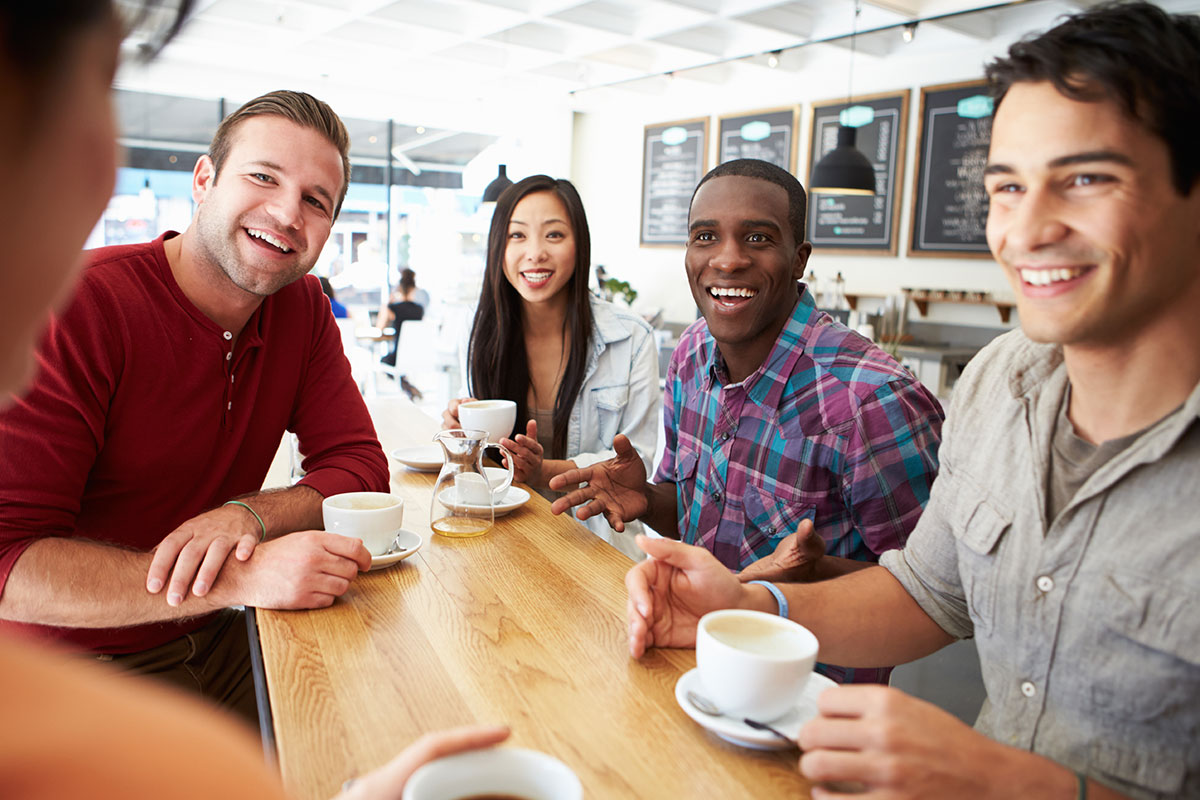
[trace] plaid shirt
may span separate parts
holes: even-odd
[[[806,518],[812,519],[830,555],[875,562],[883,551],[902,547],[927,502],[938,465],[937,457],[943,413],[935,396],[885,352],[816,309],[811,296],[802,284],[797,304],[763,365],[739,384],[731,384],[706,323],[699,319],[682,336],[668,367],[664,400],[665,451],[654,482],[675,482],[680,540],[705,547],[730,569],[740,569],[767,555]],[[887,670],[837,670],[830,677],[851,682],[886,680]]]

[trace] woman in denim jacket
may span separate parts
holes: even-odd
[[[537,174],[512,185],[500,196],[492,219],[483,288],[463,360],[463,384],[472,397],[515,401],[522,432],[500,441],[514,456],[515,480],[526,483],[550,498],[549,479],[569,469],[587,466],[613,456],[612,441],[618,432],[627,435],[650,471],[661,413],[657,349],[651,328],[639,316],[592,296],[588,289],[590,238],[584,207],[574,186],[568,181]],[[633,558],[645,557],[633,544],[634,530],[616,534],[600,516],[587,521],[592,530]],[[457,409],[462,400],[453,400],[443,416],[444,427],[459,427]]]

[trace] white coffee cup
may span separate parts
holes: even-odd
[[[462,428],[487,431],[489,443],[495,444],[502,438],[511,436],[516,422],[516,403],[511,400],[478,400],[461,403],[456,411]]]
[[[777,615],[747,610],[728,609],[708,613],[700,619],[697,630],[696,657],[700,680],[705,696],[726,714],[735,717],[746,717],[766,722],[779,718],[797,705],[816,661],[818,646],[817,638],[805,627]]]
[[[503,747],[476,751],[449,756],[427,763],[414,772],[405,785],[401,800],[453,800],[480,795],[509,795],[527,800],[583,800],[582,784],[572,770],[560,760],[542,752],[519,748]]]
[[[350,492],[326,497],[322,502],[323,523],[326,531],[360,539],[368,551],[375,557],[388,551],[403,523],[403,499],[387,493],[377,492]]]

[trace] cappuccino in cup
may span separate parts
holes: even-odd
[[[489,444],[495,444],[502,438],[511,436],[516,422],[516,403],[508,400],[493,399],[471,401],[459,404],[457,412],[461,426],[465,429],[486,431]]]
[[[779,616],[756,611],[729,609],[709,613],[700,619],[697,630],[696,657],[700,680],[705,696],[726,714],[733,717],[746,717],[766,722],[779,718],[797,705],[816,661],[818,646],[817,638],[803,626]]]
[[[328,496],[321,504],[325,531],[361,539],[366,549],[374,556],[382,555],[388,551],[402,525],[403,517],[403,499],[390,494],[378,492],[352,492]]]

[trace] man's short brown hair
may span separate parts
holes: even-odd
[[[343,183],[334,211],[334,219],[338,215],[348,189],[351,171],[349,157],[349,135],[341,120],[328,104],[306,93],[288,90],[276,90],[250,100],[222,121],[215,134],[210,147],[209,155],[214,167],[214,182],[218,177],[232,145],[233,135],[238,125],[251,117],[263,115],[273,115],[285,118],[303,127],[316,131],[336,147],[341,157],[343,168]]]

